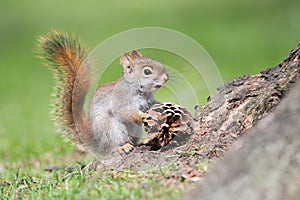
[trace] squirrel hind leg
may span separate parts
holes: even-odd
[[[105,156],[117,151],[120,145],[125,144],[125,143],[130,141],[130,136],[129,138],[126,126],[119,121],[112,117],[103,115],[103,117],[99,116],[94,120],[92,125],[93,129],[92,130],[94,137],[90,145],[87,145],[89,150],[91,151],[99,157]],[[129,146],[124,150],[128,151],[129,147]]]

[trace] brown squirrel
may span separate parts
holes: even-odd
[[[54,92],[55,99],[53,113],[58,126],[80,146],[84,148],[97,157],[117,150],[127,153],[132,150],[142,132],[141,122],[146,115],[145,112],[152,106],[157,103],[153,97],[153,92],[162,86],[168,79],[168,75],[163,65],[159,62],[152,59],[143,57],[141,53],[135,50],[128,53],[123,54],[120,59],[120,63],[123,69],[123,73],[117,81],[104,84],[97,88],[93,95],[89,108],[87,117],[83,111],[83,107],[87,93],[92,83],[90,66],[84,61],[87,56],[86,50],[76,37],[55,31],[51,31],[47,36],[39,38],[38,45],[43,58],[50,62],[49,65],[54,70],[57,81],[57,86]]]

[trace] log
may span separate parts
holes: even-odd
[[[184,199],[188,200],[201,199],[209,200],[212,199],[221,199],[225,200],[238,199],[258,199],[262,200],[269,199],[275,200],[288,199],[299,199],[300,195],[300,95],[300,80],[297,84],[289,93],[288,98],[281,103],[276,110],[258,123],[256,127],[247,132],[247,135],[241,138],[224,157],[222,161],[217,162],[213,168],[201,181],[195,188],[188,192]]]
[[[219,88],[216,94],[209,98],[208,104],[196,107],[196,115],[198,119],[198,124],[197,131],[186,145],[185,149],[201,149],[197,152],[204,157],[210,158],[222,155],[224,151],[229,150],[231,144],[244,134],[247,130],[256,125],[256,123],[268,114],[273,111],[299,77],[300,75],[300,42],[291,52],[289,56],[281,62],[278,66],[264,70],[256,75],[245,75],[225,84]]]

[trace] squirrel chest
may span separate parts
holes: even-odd
[[[155,102],[152,93],[146,93],[139,90],[141,86],[137,85],[132,85],[121,79],[121,80],[103,85],[98,88],[94,94],[93,98],[90,105],[90,117],[94,123],[97,123],[105,117],[112,117],[120,119],[122,121],[131,121],[131,117],[133,113],[138,112],[144,112],[150,108]]]

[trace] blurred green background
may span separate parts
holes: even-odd
[[[244,74],[254,74],[265,68],[277,65],[300,40],[300,0],[256,0],[250,1],[230,0],[226,1],[218,0],[165,0],[161,1],[155,0],[148,1],[142,0],[123,0],[101,1],[97,0],[77,1],[62,1],[54,0],[50,1],[40,0],[15,1],[1,0],[0,5],[0,158],[0,162],[9,162],[44,157],[48,155],[66,154],[72,151],[71,145],[67,144],[56,134],[49,116],[49,110],[50,95],[54,82],[51,73],[42,65],[40,60],[36,58],[35,47],[35,41],[38,36],[46,33],[52,28],[77,33],[87,44],[91,49],[107,38],[119,32],[138,27],[161,27],[173,29],[192,37],[206,49],[216,63],[225,82]],[[158,56],[158,60],[163,60],[163,56]]]

